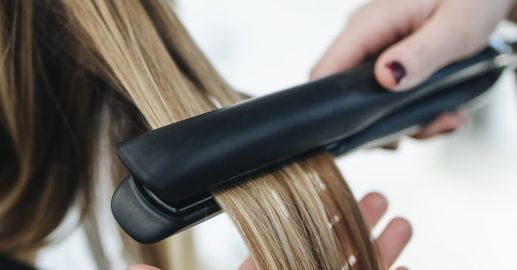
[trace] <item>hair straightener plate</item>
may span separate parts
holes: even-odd
[[[113,215],[124,230],[137,241],[145,243],[155,242],[210,218],[221,210],[209,192],[213,189],[245,179],[251,174],[311,151],[326,150],[337,156],[376,140],[428,122],[444,111],[452,111],[481,95],[494,84],[505,67],[514,63],[514,55],[509,52],[489,47],[475,55],[452,64],[440,70],[423,83],[406,92],[391,93],[382,88],[376,81],[373,74],[373,61],[369,61],[349,71],[268,95],[251,99],[163,127],[121,143],[118,148],[118,155],[131,174],[117,189],[112,198]]]

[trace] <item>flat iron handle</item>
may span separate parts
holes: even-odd
[[[499,53],[490,47],[475,55],[443,68],[422,84],[409,91],[397,93],[389,93],[378,84],[373,75],[373,62],[366,63],[349,71],[283,91],[245,101],[235,105],[194,117],[156,130],[125,142],[119,145],[119,156],[132,174],[135,181],[141,184],[157,198],[167,204],[179,205],[198,194],[207,192],[227,182],[234,181],[241,176],[302,153],[322,147],[328,147],[367,130],[383,119],[415,104],[424,104],[433,96],[443,92],[442,99],[446,101],[452,91],[459,83],[487,75],[489,71],[472,69],[495,58]],[[434,104],[433,108],[448,110],[462,103],[462,98],[457,101],[441,108],[442,101]],[[431,116],[427,115],[399,124],[404,125],[427,120]],[[413,106],[413,112],[419,112],[422,108]]]
[[[470,102],[479,97],[489,89],[499,77],[501,70],[495,70],[482,76],[477,77],[467,82],[457,85],[446,92],[442,92],[428,97],[421,101],[412,104],[384,117],[365,129],[353,135],[326,146],[326,149],[331,152],[334,156],[339,156],[352,151],[362,146],[373,142],[386,143],[385,138],[391,137],[395,134],[400,134],[412,127],[419,126],[430,122],[442,113],[455,111],[460,107]],[[373,146],[378,146],[378,143],[374,143]]]

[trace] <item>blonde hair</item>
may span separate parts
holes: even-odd
[[[42,3],[32,2],[36,12],[20,16],[56,16],[41,24],[40,29],[29,29],[39,40],[33,41],[18,37],[19,43],[10,48],[1,48],[5,53],[19,48],[15,46],[31,46],[40,50],[39,57],[47,53],[59,60],[63,67],[73,67],[75,73],[60,77],[58,81],[78,92],[69,97],[98,97],[91,103],[101,108],[85,110],[84,118],[107,114],[110,120],[109,131],[110,145],[128,137],[240,101],[244,98],[232,90],[217,74],[194,43],[172,11],[169,3],[164,0],[147,1],[129,0],[55,0]],[[371,242],[369,232],[355,201],[329,154],[325,153],[314,153],[280,165],[239,185],[213,191],[215,198],[237,227],[248,247],[259,269],[381,269],[378,257]],[[65,211],[52,209],[60,214],[54,217],[48,229],[43,230],[24,224],[23,232],[40,231],[37,237],[26,237],[25,241],[18,240],[22,234],[6,235],[4,227],[0,227],[0,241],[11,238],[13,244],[0,250],[4,252],[42,242],[64,217]],[[11,127],[17,119],[13,114],[22,108],[9,108],[11,99],[19,96],[13,92],[17,85],[2,86],[1,100],[4,129],[14,145],[22,132]],[[36,180],[21,176],[31,170],[20,161],[18,175],[9,190],[8,199],[0,201],[0,210],[21,208],[25,203],[13,203],[25,189],[25,183]],[[89,169],[77,168],[85,180],[71,189],[78,194],[81,189],[91,199],[90,189],[91,171],[96,169],[90,159],[96,155],[83,149],[79,153],[85,156],[82,164],[87,164]],[[41,70],[30,71],[5,67],[10,63],[4,57],[2,76],[14,76],[14,71],[42,74]],[[141,258],[167,269],[164,252],[159,255]],[[120,180],[125,172],[113,156],[113,179]],[[143,253],[152,254],[165,248],[138,247]],[[78,135],[79,142],[88,141],[89,145],[99,145],[98,141]],[[39,196],[37,202],[52,202],[55,198]],[[51,63],[42,61],[38,69],[51,69]],[[6,215],[0,211],[0,221],[5,217],[14,219],[16,214]],[[25,157],[22,149],[12,149],[18,156]],[[55,159],[57,165],[64,165],[68,161]],[[99,126],[88,126],[95,132],[100,133]],[[16,1],[17,11],[26,13]],[[69,207],[73,202],[70,197],[64,206]],[[31,93],[37,92],[38,86],[31,86]],[[86,210],[90,202],[85,199],[83,205]],[[37,84],[45,82],[33,79],[30,83]],[[0,77],[0,83],[13,81]],[[34,118],[34,113],[28,109],[29,118]],[[30,211],[44,210],[33,206]],[[46,71],[46,80],[53,80]],[[58,187],[50,184],[49,191]],[[2,41],[1,47],[10,43]],[[79,125],[86,125],[83,118]],[[71,118],[63,123],[70,124]],[[34,68],[34,63],[26,64]]]

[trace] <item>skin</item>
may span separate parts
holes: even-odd
[[[390,269],[408,243],[412,235],[412,228],[408,221],[402,218],[393,218],[376,240],[385,269]],[[376,225],[386,212],[388,207],[388,203],[385,197],[378,193],[369,193],[359,202],[359,206],[367,224],[372,228]],[[248,257],[241,265],[238,269],[241,270],[257,270],[257,269],[251,257]],[[136,264],[128,267],[128,270],[158,270],[160,269],[148,265]],[[395,270],[408,270],[404,267],[399,267]]]
[[[311,78],[315,79],[327,76],[350,68],[359,63],[368,55],[381,52],[375,66],[375,74],[378,82],[390,91],[404,91],[418,84],[445,65],[475,53],[487,45],[490,36],[499,21],[505,17],[513,4],[512,0],[397,0],[372,0],[359,9],[351,16],[347,25],[328,49],[312,71]],[[451,131],[465,123],[465,117],[457,113],[444,113],[415,136],[419,138],[427,138],[442,133]],[[405,67],[407,75],[397,84],[393,74],[385,65],[393,61],[399,62]]]

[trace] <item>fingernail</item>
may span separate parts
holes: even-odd
[[[451,134],[455,132],[457,128],[450,128],[452,129],[448,129],[444,131],[442,131],[442,134],[446,135]]]
[[[405,67],[398,61],[391,61],[386,64],[386,68],[388,68],[391,72],[398,86],[400,84],[402,80],[406,77],[407,73]]]

